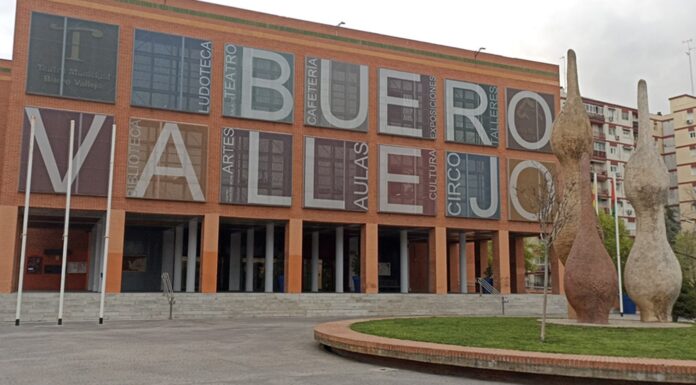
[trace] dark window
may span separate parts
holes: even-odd
[[[209,65],[211,57],[211,43],[207,41],[172,35],[141,30],[136,30],[135,34],[133,66],[132,105],[137,106],[148,107],[199,113],[208,113],[210,102],[210,70]]]
[[[27,93],[31,93],[113,103],[115,99],[115,90],[119,31],[118,26],[52,15],[32,13],[27,81]]]

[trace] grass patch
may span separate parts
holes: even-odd
[[[508,349],[542,352],[615,356],[696,360],[696,325],[689,328],[656,329],[576,327],[578,326],[547,325],[546,344],[539,341],[539,323],[536,318],[468,317],[432,317],[424,318],[391,319],[356,323],[351,328],[358,332],[392,338],[465,346]]]

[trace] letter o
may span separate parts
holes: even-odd
[[[538,150],[545,146],[549,141],[551,136],[552,116],[549,105],[546,102],[539,94],[529,91],[520,91],[511,98],[508,106],[507,119],[509,130],[511,135],[516,141],[520,145],[524,148],[530,150]],[[516,108],[520,101],[525,98],[529,98],[539,103],[545,116],[545,126],[544,133],[538,141],[534,142],[530,142],[521,137],[517,129],[514,117]]]

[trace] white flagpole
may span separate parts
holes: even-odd
[[[63,239],[62,262],[59,300],[58,321],[58,325],[62,325],[64,297],[67,263],[68,237],[70,213],[71,192],[72,180],[72,172],[74,137],[75,121],[71,119],[70,126],[68,162],[68,168],[66,178],[66,201]]]
[[[598,188],[597,173],[595,172],[593,173],[594,195],[594,199],[596,215],[599,215],[599,209],[598,192]]]
[[[112,124],[112,129],[109,176],[108,183],[106,219],[104,238],[103,261],[101,276],[100,304],[99,313],[99,324],[103,324],[105,298],[106,280],[107,276],[108,260],[109,237],[110,231],[110,224],[112,200],[113,174],[114,168],[115,147],[116,133],[116,124]]]
[[[27,231],[29,214],[30,194],[31,188],[33,161],[33,157],[35,130],[35,118],[33,115],[30,119],[30,130],[29,145],[28,160],[25,185],[25,196],[23,216],[21,248],[20,255],[19,278],[17,296],[15,325],[19,327],[20,321],[23,288],[23,284],[25,269]]]
[[[615,233],[617,264],[618,277],[620,314],[623,318],[624,311],[623,306],[622,279],[621,261],[620,248],[619,232],[618,211],[618,207],[617,203],[618,199],[618,190],[616,182],[616,178],[614,174],[613,178],[614,194],[614,211]]]

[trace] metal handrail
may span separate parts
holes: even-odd
[[[172,283],[168,273],[164,272],[161,276],[163,296],[167,297],[170,306],[169,313],[169,320],[172,320],[173,308],[175,301]]]
[[[501,307],[502,315],[505,315],[505,304],[509,302],[505,296],[501,295],[500,291],[483,278],[479,276],[476,280],[479,285],[479,295],[482,295],[484,289],[488,293],[494,295],[499,295],[501,299]]]
[[[496,288],[483,278],[481,277],[480,277],[476,279],[481,289],[479,294],[483,294],[482,291],[484,288],[488,293],[496,295],[500,295],[500,293]]]

